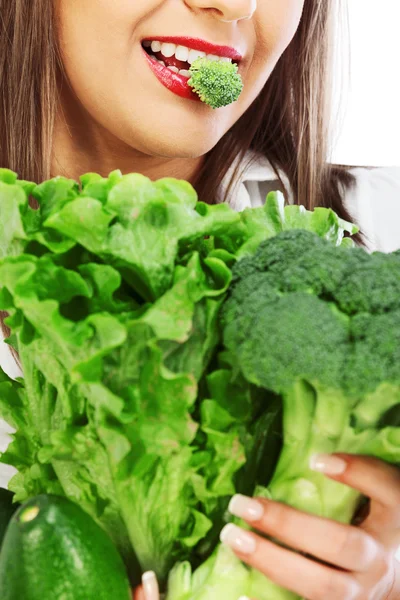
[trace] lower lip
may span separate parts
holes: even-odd
[[[175,73],[168,68],[164,66],[151,56],[142,48],[145,57],[150,67],[157,78],[165,87],[180,97],[198,102],[202,102],[199,97],[188,84],[189,78],[183,76]]]

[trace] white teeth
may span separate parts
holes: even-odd
[[[203,52],[191,49],[188,56],[187,63],[188,61],[190,65],[191,64],[196,60],[199,58],[207,56],[205,52]]]
[[[189,48],[182,46],[177,46],[175,53],[176,58],[181,61],[186,62],[188,61],[189,52]]]
[[[173,72],[182,76],[189,78],[191,77],[191,73],[187,70],[181,69],[180,71],[177,67],[173,66],[168,66],[167,68]]]
[[[153,41],[151,44],[151,50],[155,53],[160,52],[161,48],[161,43],[158,41]]]
[[[158,62],[165,67],[166,66],[164,61],[160,60],[155,57],[154,57],[157,62]]]
[[[179,60],[183,62],[188,62],[190,65],[199,58],[204,57],[212,61],[228,62],[232,63],[232,59],[211,54],[207,54],[204,52],[188,48],[184,46],[171,43],[162,43],[158,41],[148,41],[148,40],[143,42],[143,46],[147,48],[151,47],[152,52],[156,53],[160,52],[167,58],[174,56]]]
[[[169,43],[165,43],[161,44],[161,53],[167,58],[171,57],[175,54],[176,48],[177,48],[175,44]]]

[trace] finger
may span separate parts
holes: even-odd
[[[138,587],[133,591],[133,600],[145,600],[144,594],[142,586]]]
[[[374,538],[360,528],[335,522],[327,519],[304,513],[281,503],[257,498],[253,499],[240,495],[235,495],[229,505],[229,511],[233,514],[244,519],[256,529],[278,539],[292,548],[305,552],[333,565],[351,571],[364,572],[369,571],[383,553],[381,546]]]
[[[328,454],[318,454],[311,457],[310,466],[313,470],[323,473],[333,479],[341,482],[359,491],[363,494],[384,507],[391,508],[396,508],[400,507],[400,469],[373,457],[340,453],[330,455]]]
[[[400,470],[393,466],[373,457],[353,455],[340,453],[333,455],[317,455],[313,457],[311,462],[314,469],[324,473],[332,479],[339,481],[356,489],[371,499],[369,515],[366,520],[362,523],[361,528],[368,532],[385,545],[386,548],[396,548],[399,544],[400,516]]]
[[[156,576],[153,571],[146,571],[142,576],[143,600],[159,600],[159,588]]]
[[[221,542],[230,547],[241,560],[264,574],[275,583],[309,600],[352,600],[360,596],[361,589],[360,584],[347,573],[320,564],[284,548],[278,546],[268,540],[262,539],[254,533],[246,531],[232,524],[227,524],[221,532]]]

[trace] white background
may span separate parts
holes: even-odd
[[[336,36],[337,70],[334,89],[334,97],[336,101],[340,96],[344,103],[343,110],[336,129],[336,141],[332,151],[332,161],[339,164],[374,166],[400,166],[400,0],[344,0],[349,18],[350,63],[346,45],[341,37]],[[350,67],[350,78],[347,87],[339,74],[344,61],[345,71]]]

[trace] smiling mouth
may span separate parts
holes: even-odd
[[[187,77],[191,77],[190,68],[192,63],[197,59],[201,57],[207,57],[209,60],[227,62],[238,64],[238,60],[211,54],[192,49],[186,46],[169,43],[164,43],[157,41],[143,40],[142,46],[146,53],[156,59],[159,63],[168,68],[175,73]]]

